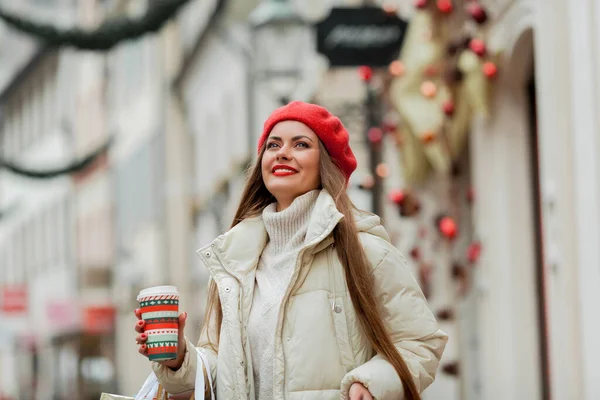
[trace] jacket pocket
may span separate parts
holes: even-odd
[[[329,292],[328,296],[331,307],[331,311],[336,339],[338,345],[340,357],[340,361],[344,368],[348,372],[355,368],[355,362],[347,324],[346,311],[345,293],[339,294],[336,296]]]

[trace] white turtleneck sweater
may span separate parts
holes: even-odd
[[[304,244],[309,221],[319,190],[314,190],[296,198],[290,206],[281,212],[276,212],[276,204],[272,204],[266,207],[262,214],[265,227],[268,234],[269,240],[262,253],[257,267],[253,300],[249,318],[247,331],[249,339],[254,373],[256,400],[269,400],[273,398],[273,384],[274,378],[273,371],[274,341],[276,328],[281,302],[290,282],[291,275],[300,250]]]

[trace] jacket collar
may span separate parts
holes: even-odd
[[[268,240],[268,236],[261,216],[247,218],[224,234],[216,238],[211,245],[218,254],[224,268],[229,272],[238,277],[245,275],[256,267],[259,258]],[[312,247],[314,252],[318,251],[330,244],[332,240],[330,234],[343,216],[336,208],[334,200],[326,190],[322,190],[316,200],[315,206],[309,220],[305,242],[305,246]]]

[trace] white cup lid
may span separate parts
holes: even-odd
[[[157,287],[152,287],[141,290],[137,297],[138,299],[149,295],[154,295],[163,294],[168,295],[179,294],[178,290],[176,286],[155,286]]]

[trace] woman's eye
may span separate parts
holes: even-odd
[[[296,143],[296,146],[308,148],[310,146],[305,142],[300,142]]]
[[[266,148],[269,149],[274,147],[277,146],[277,143],[273,142],[271,142],[267,144]]]

